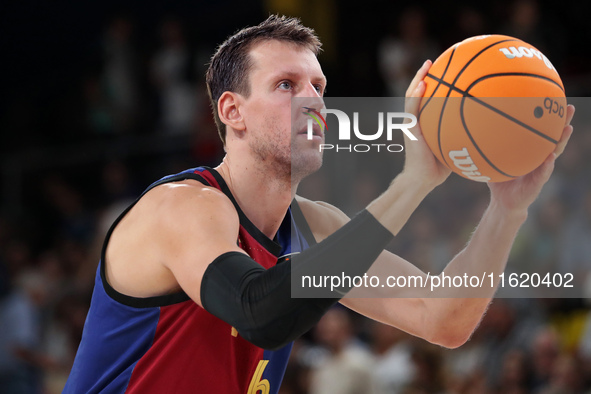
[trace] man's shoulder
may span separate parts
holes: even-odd
[[[338,208],[333,205],[323,201],[313,201],[298,195],[296,195],[295,198],[298,204],[307,218],[308,214],[313,215],[327,216],[327,218],[337,217],[337,216],[343,219],[348,219],[347,215]]]
[[[107,241],[105,252],[106,277],[112,287],[122,293],[136,297],[153,297],[179,291],[182,281],[203,271],[214,258],[220,255],[219,250],[226,250],[228,245],[235,244],[239,228],[239,220],[238,215],[232,203],[224,193],[213,187],[202,184],[195,180],[183,180],[158,185],[147,191],[136,204],[116,225]],[[199,296],[185,288],[185,292],[194,300],[198,300]],[[184,267],[191,267],[191,273],[187,273]]]
[[[188,213],[206,212],[211,214],[213,212],[220,214],[229,213],[237,213],[231,201],[223,192],[216,188],[192,179],[187,179],[181,181],[166,183],[156,186],[145,195],[140,201],[157,215],[161,214],[166,216],[171,214],[186,218]]]
[[[319,242],[337,230],[349,221],[349,217],[338,208],[328,203],[321,201],[313,201],[303,197],[296,195],[295,199],[300,207],[317,241]]]
[[[230,199],[220,190],[212,186],[206,185],[196,180],[188,179],[184,180],[166,183],[156,186],[148,191],[127,214],[125,219],[117,226],[120,234],[130,231],[134,233],[138,231],[148,231],[157,232],[162,236],[166,234],[173,236],[192,231],[207,228],[207,224],[214,226],[221,222],[238,223],[238,215]]]

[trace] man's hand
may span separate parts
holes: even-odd
[[[431,187],[431,189],[439,185],[450,175],[451,170],[438,161],[433,154],[427,144],[422,134],[419,124],[410,130],[417,140],[412,142],[405,134],[405,148],[406,154],[403,174],[408,174],[413,179]],[[425,91],[426,85],[423,80],[427,74],[432,64],[431,60],[427,60],[419,70],[410,84],[406,92],[405,111],[418,117],[420,103]]]
[[[576,108],[572,105],[567,105],[566,120],[560,141],[558,143],[554,152],[550,154],[546,160],[538,168],[526,175],[504,182],[488,184],[491,191],[491,202],[495,202],[499,203],[501,207],[510,211],[521,211],[526,210],[529,206],[537,197],[543,186],[548,180],[554,168],[555,159],[563,152],[569,139],[573,133],[573,128],[570,124]]]

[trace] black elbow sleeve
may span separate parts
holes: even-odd
[[[300,299],[291,299],[291,265],[287,262],[266,270],[248,256],[238,252],[228,252],[220,256],[210,264],[204,275],[201,288],[201,298],[204,309],[232,325],[244,339],[264,349],[274,350],[284,346],[309,329],[336,300],[322,300],[324,305],[315,306]]]
[[[243,253],[231,252],[222,254],[209,265],[204,274],[201,287],[201,298],[204,309],[235,327],[243,338],[260,347],[272,350],[283,347],[310,329],[332,305],[336,304],[349,288],[342,288],[332,294],[332,298],[292,298],[291,290],[292,270],[299,272],[318,272],[316,267],[322,267],[321,272],[342,272],[346,270],[347,274],[356,275],[365,273],[393,236],[368,211],[362,211],[360,214],[324,241],[293,257],[291,263],[287,262],[281,263],[267,270]]]

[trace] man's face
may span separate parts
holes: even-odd
[[[282,175],[289,174],[298,181],[305,176],[317,170],[323,161],[318,145],[324,142],[323,130],[315,129],[317,135],[311,140],[307,139],[306,129],[308,116],[302,113],[304,109],[294,107],[292,128],[292,99],[298,97],[308,98],[302,101],[306,106],[319,110],[324,106],[322,98],[326,84],[326,79],[313,52],[306,48],[289,43],[275,40],[269,40],[258,44],[250,50],[252,66],[249,76],[250,95],[244,102],[241,109],[244,119],[251,149],[258,160],[267,162]]]

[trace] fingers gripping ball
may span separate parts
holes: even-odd
[[[542,164],[558,143],[566,120],[566,101],[563,84],[556,70],[546,56],[532,46],[516,38],[498,35],[489,35],[469,38],[449,48],[435,61],[425,78],[426,90],[420,105],[419,120],[422,131],[428,145],[436,157],[454,172],[468,179],[485,182],[489,181],[496,182],[506,181],[530,172]]]

